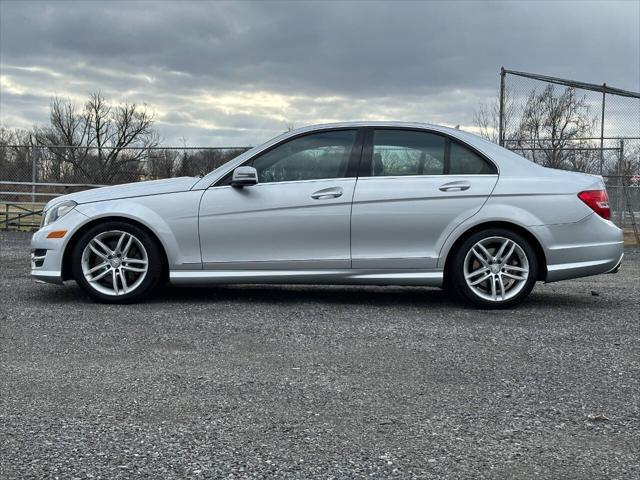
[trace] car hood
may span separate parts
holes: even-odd
[[[58,197],[47,204],[46,208],[61,201],[70,200],[77,202],[79,204],[118,199],[151,195],[165,194],[190,190],[200,179],[196,177],[180,177],[176,178],[140,182],[104,187],[73,193]]]

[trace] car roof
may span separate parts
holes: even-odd
[[[317,124],[310,125],[295,129],[287,133],[300,133],[322,129],[345,128],[380,127],[410,128],[436,130],[446,132],[460,132],[460,130],[449,127],[434,124],[419,122],[389,121],[349,121],[345,122],[341,122]]]
[[[472,133],[457,128],[453,128],[435,124],[416,122],[390,121],[349,121],[347,122],[341,122],[309,125],[288,131],[276,138],[279,140],[300,134],[327,129],[346,128],[360,128],[364,127],[383,128],[399,128],[427,130],[442,133],[461,140],[481,150],[488,148],[490,149],[496,145],[481,137]]]

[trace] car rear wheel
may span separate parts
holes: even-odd
[[[124,222],[110,222],[93,227],[85,232],[75,245],[72,252],[72,271],[74,279],[93,298],[106,303],[125,303],[138,300],[150,293],[162,278],[163,267],[161,252],[154,238],[146,231],[132,224]]]
[[[449,285],[459,297],[474,305],[485,308],[506,308],[518,304],[529,295],[538,277],[538,264],[535,251],[527,240],[515,232],[505,229],[489,229],[473,234],[463,242],[455,252],[449,268]]]

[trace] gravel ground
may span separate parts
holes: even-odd
[[[256,286],[171,289],[148,303],[123,307],[92,304],[73,283],[63,287],[35,283],[28,276],[28,235],[0,232],[0,478],[16,478],[365,478],[636,478],[640,477],[639,368],[640,249],[629,247],[620,273],[536,287],[529,301],[518,309],[504,312],[476,311],[451,303],[441,291],[421,288],[375,287]]]

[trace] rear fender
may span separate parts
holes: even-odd
[[[439,247],[438,268],[444,268],[446,261],[451,249],[458,239],[462,237],[466,232],[483,224],[499,223],[506,224],[513,224],[526,230],[538,239],[539,244],[541,239],[534,233],[530,227],[532,225],[541,225],[541,219],[527,210],[509,205],[495,203],[489,206],[487,202],[480,212],[457,226]]]

